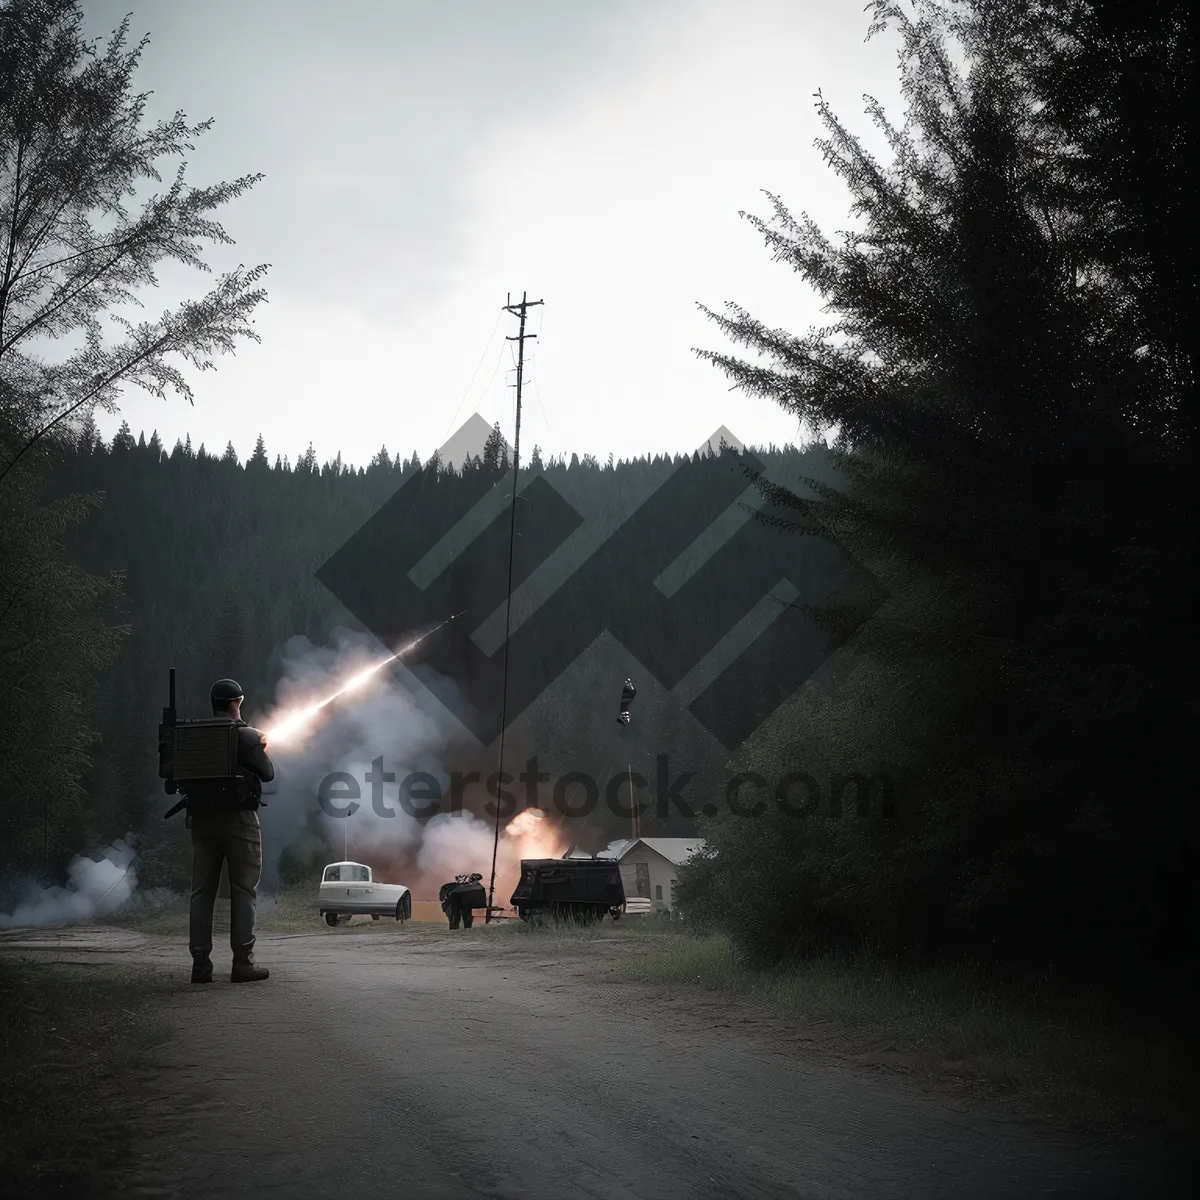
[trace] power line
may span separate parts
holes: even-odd
[[[499,351],[493,371],[487,383],[481,393],[471,413],[478,412],[479,408],[488,392],[498,373],[501,365],[506,344],[502,343]],[[442,440],[444,445],[445,439]]]
[[[536,366],[538,360],[535,357],[535,373],[530,381],[548,432],[553,446],[554,457],[558,457],[559,447],[551,425],[549,421],[548,414],[541,397]],[[544,306],[539,314],[539,326],[537,335],[540,347],[544,323],[544,315],[545,311]]]
[[[541,411],[549,434],[553,445],[555,458],[558,458],[559,447],[547,414],[541,397],[536,375],[532,379],[533,390]]]
[[[497,357],[496,364],[490,377],[488,383],[482,391],[473,411],[474,412],[478,411],[479,407],[495,379],[501,365],[504,351],[506,346],[502,344],[500,351]]]
[[[474,371],[453,415],[444,435],[438,445],[444,444],[456,421],[463,405],[472,387],[490,348],[503,316],[503,311],[497,318],[495,324]],[[495,376],[495,369],[485,390],[485,394]]]

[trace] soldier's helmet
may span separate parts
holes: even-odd
[[[244,691],[236,681],[227,678],[216,681],[210,690],[210,702],[214,705],[223,705],[235,700],[244,700]]]

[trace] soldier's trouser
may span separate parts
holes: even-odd
[[[256,891],[261,873],[261,832],[257,812],[248,810],[197,813],[190,818],[193,849],[193,870],[190,906],[190,949],[194,959],[207,959],[211,956],[214,907],[220,883],[222,865],[227,861],[231,895],[230,926],[230,943],[235,958],[248,957],[254,947]]]

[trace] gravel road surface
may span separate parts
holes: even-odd
[[[1156,1197],[1182,1194],[1179,1184],[1124,1161],[1118,1148],[1093,1145],[926,1091],[906,1079],[868,1072],[806,1050],[804,1032],[677,989],[639,987],[607,978],[586,955],[493,927],[460,932],[413,924],[392,935],[353,929],[260,938],[258,957],[273,973],[265,984],[231,985],[221,963],[212,986],[181,986],[168,1003],[176,1037],[160,1049],[146,1081],[149,1117],[127,1194],[148,1200],[243,1197],[565,1200],[838,1200],[848,1198]],[[186,977],[185,950],[172,943],[111,929],[5,936],[2,948],[61,961],[142,960]]]

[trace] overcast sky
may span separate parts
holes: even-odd
[[[89,34],[106,33],[132,12],[131,37],[151,34],[136,85],[152,92],[148,117],[184,110],[191,120],[216,119],[189,159],[189,180],[196,186],[260,171],[267,177],[221,215],[237,244],[209,256],[215,268],[269,262],[268,299],[255,322],[261,337],[195,380],[196,407],[131,391],[121,412],[135,430],[156,428],[168,446],[185,433],[219,453],[230,439],[243,459],[261,431],[271,452],[297,457],[311,440],[322,460],[337,452],[358,465],[380,448],[426,456],[475,410],[512,433],[512,318],[499,314],[509,291],[546,301],[532,316],[522,448],[621,456],[694,448],[723,423],[748,444],[796,441],[797,423],[772,404],[729,392],[726,377],[694,356],[692,347],[726,348],[718,331],[695,308],[735,300],[769,322],[801,332],[824,318],[806,285],[770,255],[738,210],[767,214],[766,189],[833,232],[849,224],[847,194],[815,150],[814,93],[822,89],[840,116],[875,145],[862,97],[870,92],[900,120],[895,36],[866,41],[864,0],[441,0],[84,0]],[[167,273],[151,310],[203,290],[209,278]]]

